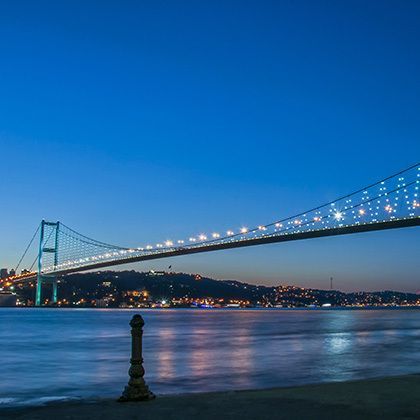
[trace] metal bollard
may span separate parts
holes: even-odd
[[[147,401],[155,398],[155,395],[150,391],[143,378],[145,371],[143,367],[142,346],[142,340],[144,321],[140,314],[135,314],[130,322],[132,339],[132,352],[130,362],[131,365],[129,371],[130,379],[121,396],[118,400],[119,402],[140,401]]]

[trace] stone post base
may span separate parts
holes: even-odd
[[[143,386],[135,387],[130,385],[126,386],[121,396],[118,400],[118,402],[143,401],[148,401],[156,398],[156,396],[149,390],[148,386],[144,384]]]

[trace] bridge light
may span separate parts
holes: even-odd
[[[244,227],[243,226],[240,230],[241,234],[242,232],[243,234],[248,232],[248,228]]]
[[[316,222],[321,220],[321,218],[317,216],[315,217],[314,218],[315,223]]]
[[[191,242],[195,242],[196,240],[194,237],[190,237],[189,240]]]
[[[340,220],[343,219],[343,213],[341,212],[336,212],[335,214],[334,212],[334,217],[336,220]]]
[[[229,230],[226,232],[227,236],[231,236],[234,235],[234,232],[230,230]]]
[[[200,233],[199,238],[201,241],[205,241],[207,238],[207,236],[203,234],[201,234]]]
[[[360,215],[364,215],[365,214],[365,210],[364,209],[360,209],[359,212]]]
[[[280,228],[282,227],[282,224],[281,223],[277,223],[276,222],[275,227]]]
[[[267,229],[266,227],[261,225],[262,226],[258,226],[258,229],[264,231],[268,230]]]
[[[173,242],[169,240],[165,242],[165,245],[168,246],[172,246],[173,244]]]
[[[212,236],[214,238],[219,238],[220,236],[220,234],[218,233],[213,233]]]

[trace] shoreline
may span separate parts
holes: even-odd
[[[218,417],[225,419],[279,419],[302,418],[319,418],[323,417],[345,419],[363,418],[364,419],[395,418],[415,419],[420,417],[420,373],[408,375],[362,380],[316,384],[294,387],[236,391],[158,396],[155,400],[138,403],[117,403],[118,394],[114,399],[74,400],[62,402],[52,402],[42,406],[31,407],[7,408],[0,409],[0,417],[5,418],[25,420],[36,420],[54,418],[81,419],[140,419],[145,420],[176,419],[192,419],[209,420]]]
[[[406,305],[396,306],[392,305],[376,306],[340,306],[322,307],[318,306],[314,307],[237,307],[214,307],[210,308],[202,307],[153,307],[142,307],[122,308],[107,307],[103,308],[99,307],[92,307],[88,306],[84,307],[76,306],[50,306],[0,306],[0,309],[59,309],[68,310],[72,309],[81,310],[91,309],[100,311],[107,310],[130,311],[138,310],[140,311],[177,310],[192,310],[190,311],[201,310],[211,311],[220,310],[236,311],[253,310],[272,310],[287,311],[291,310],[314,311],[324,311],[347,310],[420,310],[420,305]]]

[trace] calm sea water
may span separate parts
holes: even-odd
[[[344,380],[420,372],[420,310],[166,310],[148,310],[36,309],[0,308],[0,406],[35,404],[62,398],[118,397],[126,384],[130,346],[130,331],[128,323],[134,313],[141,313],[145,319],[144,352],[147,383],[155,394],[185,393],[222,390],[262,388]]]

